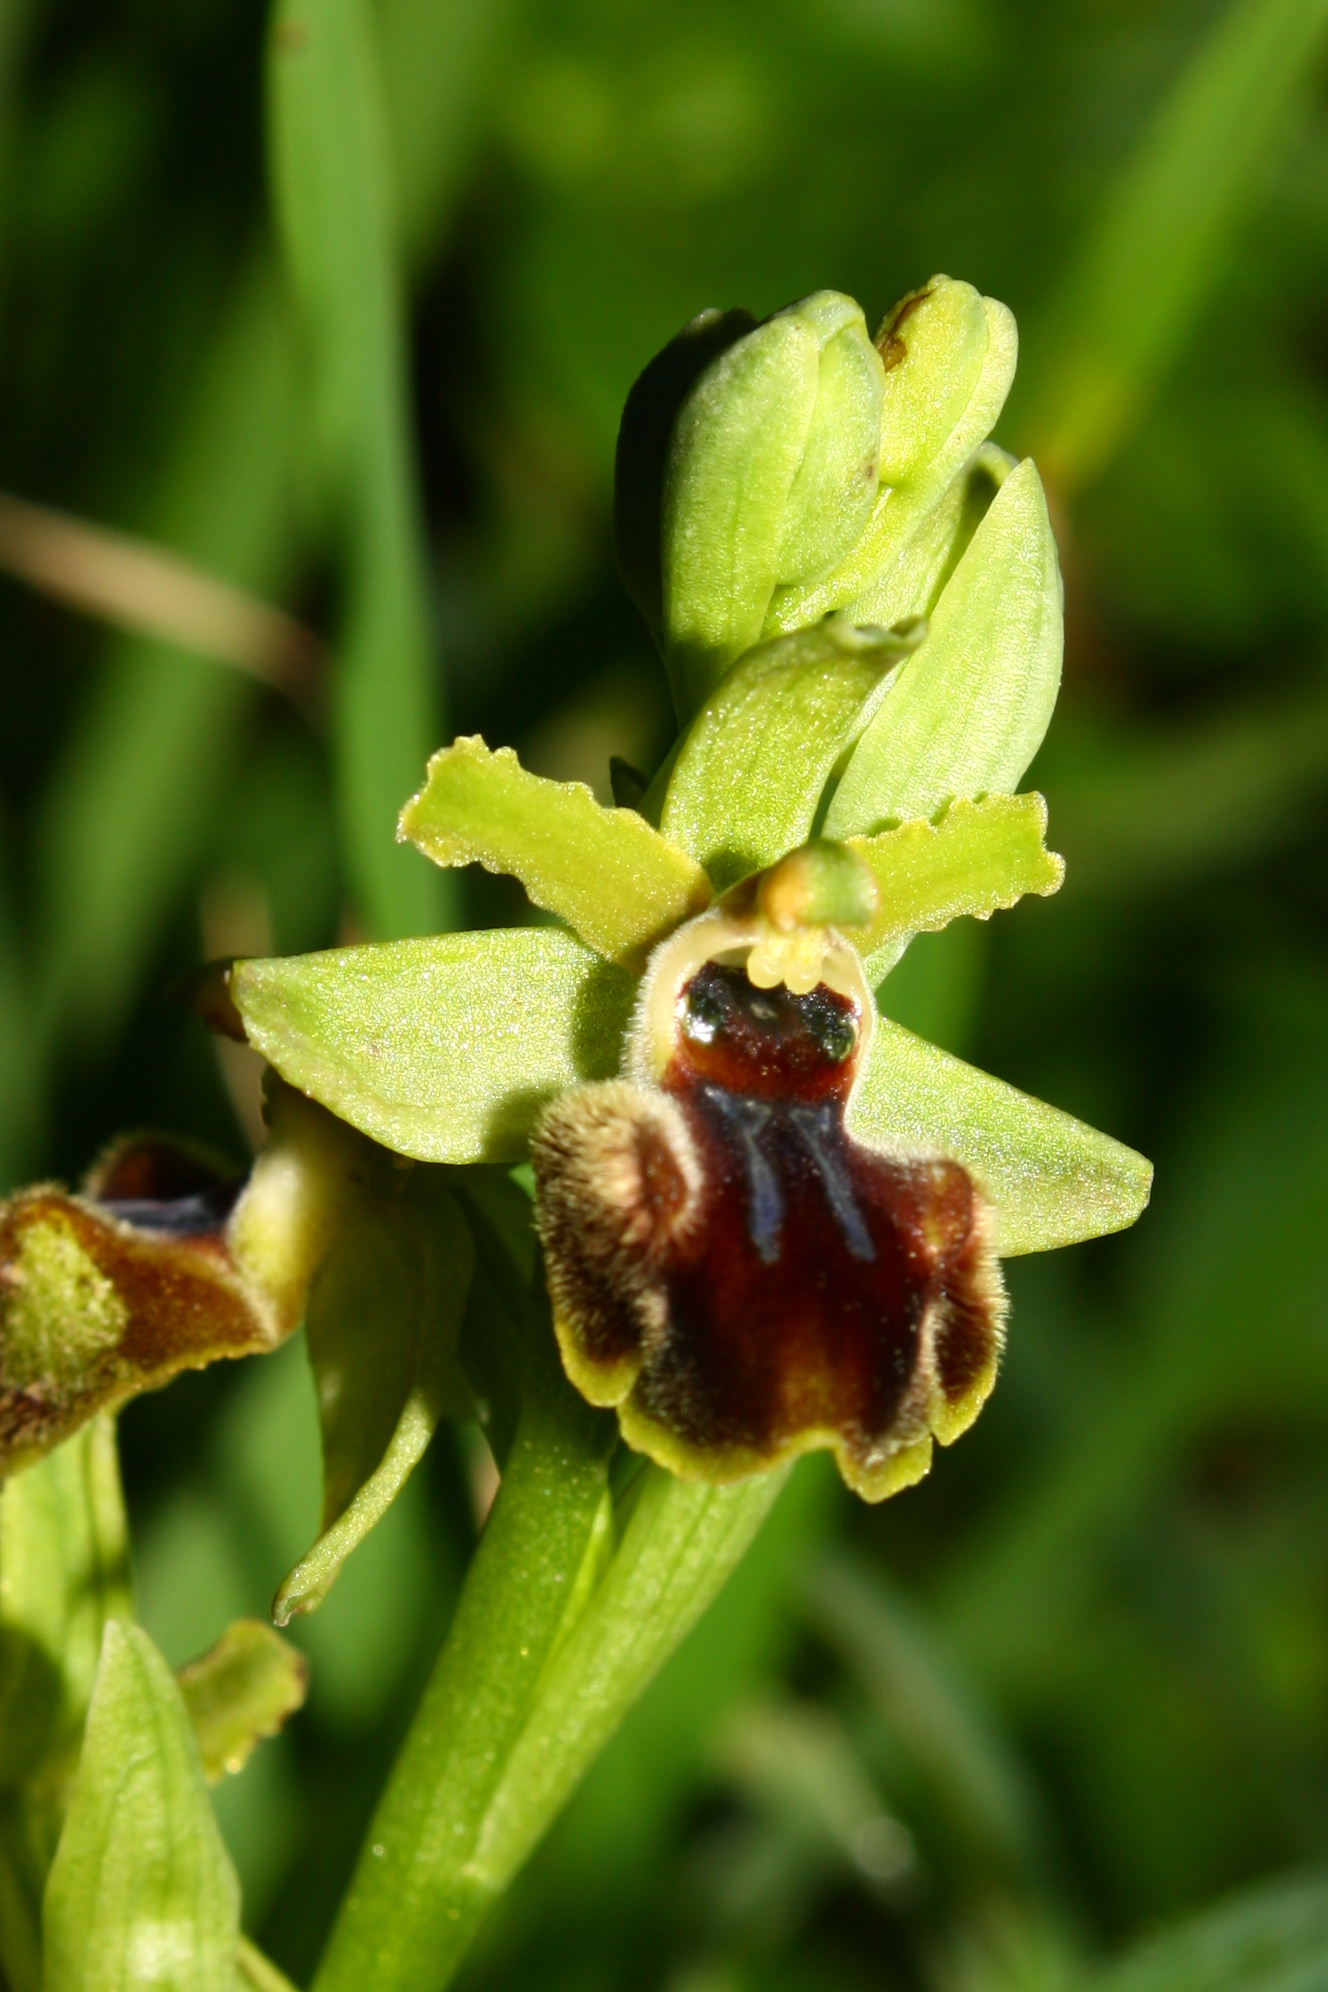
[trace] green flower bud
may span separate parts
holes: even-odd
[[[618,548],[624,579],[660,643],[681,717],[688,718],[740,656],[763,640],[807,627],[834,611],[883,626],[930,613],[1010,463],[986,442],[1013,378],[1018,338],[1009,310],[965,284],[940,275],[896,305],[872,342],[859,307],[841,293],[821,291],[756,324],[744,312],[704,312],[649,365],[630,395],[619,439],[616,502]]]
[[[941,582],[965,549],[1003,472],[989,452],[973,463],[1000,414],[1014,376],[1018,333],[1006,306],[981,296],[970,284],[937,275],[926,287],[905,297],[888,316],[875,338],[883,369],[879,465],[880,490],[869,521],[832,570],[810,584],[784,586],[771,604],[767,635],[801,627],[834,610],[860,621],[892,623],[906,616],[931,614]]]
[[[617,516],[620,560],[629,586],[659,638],[681,713],[690,713],[734,660],[761,639],[772,600],[780,589],[810,586],[849,553],[871,518],[876,499],[885,370],[856,303],[834,292],[821,292],[746,330],[741,314],[704,314],[648,368],[629,400],[619,444]]]

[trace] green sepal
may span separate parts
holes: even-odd
[[[875,337],[884,365],[881,447],[882,484],[904,489],[924,479],[937,484],[948,481],[994,429],[1014,379],[1018,346],[1016,324],[1007,306],[981,295],[969,283],[939,275],[895,305]]]
[[[1146,1207],[1152,1180],[1152,1165],[1141,1155],[1070,1116],[969,1065],[883,1017],[879,1018],[848,1116],[849,1129],[870,1144],[949,1155],[969,1168],[994,1210],[996,1250],[1004,1257],[1049,1250],[1128,1227]]]
[[[441,1170],[403,1161],[361,1139],[358,1191],[311,1289],[305,1324],[317,1389],[323,1449],[324,1497],[319,1538],[282,1583],[272,1612],[279,1626],[321,1605],[347,1558],[387,1511],[425,1451],[441,1418],[466,1416],[471,1408],[456,1349],[476,1258],[470,1231]]]
[[[855,747],[826,814],[825,834],[839,838],[873,831],[885,822],[932,816],[953,797],[1014,790],[1044,737],[1059,687],[1062,641],[1062,593],[1055,546],[1037,469],[1028,459],[1007,476],[936,604],[923,645],[900,673]]]
[[[260,1741],[271,1738],[304,1703],[308,1681],[308,1660],[261,1619],[243,1619],[233,1622],[209,1651],[181,1669],[177,1678],[197,1744],[204,1776],[213,1784],[240,1771]]]
[[[673,766],[661,817],[663,836],[703,864],[719,889],[773,862],[808,839],[827,784],[864,723],[864,708],[926,634],[921,624],[890,630],[857,627],[842,616],[830,616],[812,627],[765,644],[745,655],[712,693],[690,725]]]
[[[160,1988],[162,1992],[235,1992],[240,1888],[216,1823],[184,1699],[167,1663],[141,1628],[115,1619],[107,1624],[77,1779],[47,1887],[44,1908],[45,1992],[85,1992],[98,1987]]]
[[[618,567],[628,592],[662,649],[664,640],[662,553],[663,513],[673,435],[679,412],[703,371],[722,353],[753,330],[757,322],[751,311],[709,309],[700,312],[648,363],[627,394],[617,440],[614,482],[614,530]]]
[[[521,1160],[534,1118],[548,1099],[571,1086],[615,1073],[637,982],[628,971],[595,955],[574,937],[554,930],[521,929],[455,934],[290,957],[241,961],[231,972],[230,989],[250,1041],[287,1081],[384,1146],[424,1161],[458,1163]]]
[[[846,846],[868,864],[879,889],[879,910],[866,931],[853,935],[872,981],[878,981],[897,955],[898,943],[919,932],[939,931],[959,916],[985,917],[1014,905],[1025,894],[1044,896],[1056,892],[1064,877],[1063,859],[1045,848],[1046,804],[1039,794],[956,800],[934,821],[919,819],[873,837],[849,839]]]
[[[601,807],[585,784],[552,781],[524,771],[512,749],[490,750],[479,737],[460,738],[430,758],[426,785],[401,813],[399,833],[441,866],[480,862],[486,869],[517,876],[534,903],[565,920],[587,944],[608,958],[638,964],[653,944],[708,903],[710,892],[703,870],[631,809]]]

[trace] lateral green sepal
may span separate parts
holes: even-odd
[[[849,1109],[848,1126],[862,1138],[887,1146],[949,1155],[967,1166],[994,1209],[996,1250],[1004,1257],[1049,1250],[1128,1227],[1146,1207],[1152,1180],[1152,1165],[1141,1155],[1070,1116],[969,1065],[882,1017],[877,1022],[866,1063]]]
[[[631,809],[602,807],[584,784],[552,781],[524,770],[510,747],[491,751],[479,737],[463,737],[430,758],[426,786],[403,809],[398,833],[441,866],[481,863],[488,870],[517,876],[534,903],[565,920],[587,944],[609,958],[637,964],[657,940],[707,904],[711,892],[702,868]]]
[[[606,1078],[617,1069],[622,1036],[635,997],[636,979],[622,967],[603,960],[570,935],[540,928],[454,934],[236,964],[229,987],[250,1041],[287,1081],[387,1148],[424,1161],[458,1163],[521,1160],[535,1117],[549,1098],[584,1080]]]

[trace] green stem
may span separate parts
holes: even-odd
[[[606,1503],[603,1452],[562,1453],[523,1444],[520,1431],[449,1639],[380,1806],[315,1984],[315,1992],[437,1992],[450,1982],[483,1918],[513,1878],[633,1702],[710,1602],[748,1546],[784,1480],[781,1474],[723,1489],[679,1482],[655,1467],[645,1471],[616,1551],[596,1583]]]
[[[316,1981],[317,1992],[423,1992],[447,1982],[496,1892],[472,1864],[493,1797],[538,1693],[541,1676],[559,1639],[607,1520],[607,1463],[614,1428],[573,1400],[564,1419],[524,1416],[518,1427],[501,1486],[443,1650],[375,1816]]]

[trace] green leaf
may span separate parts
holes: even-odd
[[[845,618],[833,615],[811,628],[760,646],[742,659],[712,693],[688,729],[670,777],[660,825],[666,838],[700,860],[720,889],[755,869],[768,866],[809,837],[826,784],[864,723],[864,706],[926,633],[920,626],[892,631],[856,627]]]
[[[11,1477],[0,1490],[0,1784],[8,1786],[24,1781],[44,1762],[75,1744],[87,1709],[107,1619],[130,1611],[127,1540],[113,1417],[103,1413],[42,1461]]]
[[[1087,236],[1052,316],[1052,363],[1038,370],[1039,391],[1028,422],[1038,452],[1057,488],[1077,489],[1101,474],[1140,421],[1167,370],[1202,320],[1208,299],[1239,245],[1242,216],[1309,102],[1328,23],[1326,0],[1236,0],[1218,18],[1209,38],[1163,102],[1137,149],[1123,164],[1095,231]]]
[[[243,1618],[232,1623],[209,1651],[179,1671],[178,1681],[206,1777],[211,1784],[242,1769],[258,1743],[275,1735],[304,1702],[308,1678],[307,1659],[263,1621]]]
[[[868,930],[854,937],[866,961],[869,979],[878,980],[897,952],[897,944],[915,933],[937,931],[964,914],[980,918],[1013,906],[1024,894],[1051,895],[1063,881],[1064,862],[1045,848],[1046,804],[1038,794],[955,801],[934,823],[923,818],[872,838],[850,838],[847,845],[870,867],[880,890],[880,911]]]
[[[457,1364],[457,1340],[475,1263],[470,1229],[439,1171],[385,1157],[362,1172],[359,1200],[351,1204],[309,1295],[306,1329],[319,1402],[324,1464],[324,1502],[320,1536],[281,1585],[273,1611],[278,1625],[321,1605],[345,1561],[390,1506],[422,1456],[442,1416],[465,1416],[470,1402]]]
[[[1061,588],[1055,545],[1036,468],[1027,460],[1006,477],[936,605],[925,642],[899,674],[854,750],[826,814],[825,835],[840,838],[875,830],[885,822],[933,816],[949,799],[1014,790],[1046,733],[1059,686],[1062,643]]]
[[[1328,1873],[1320,1870],[1271,1883],[1220,1903],[1148,1939],[1092,1980],[1092,1992],[1318,1992],[1328,1980]]]
[[[0,1967],[15,1992],[39,1992],[41,1899],[89,1701],[106,1621],[131,1611],[125,1520],[113,1419],[103,1414],[44,1459],[8,1479],[0,1491]]]
[[[339,795],[351,875],[368,922],[383,937],[438,927],[442,896],[438,881],[394,848],[386,833],[438,734],[424,535],[411,448],[401,303],[395,261],[385,133],[372,20],[363,0],[282,0],[273,17],[269,70],[271,147],[280,234],[307,338],[322,487],[350,570],[333,704]]]
[[[707,904],[711,893],[703,870],[631,809],[604,809],[584,784],[555,782],[526,772],[510,748],[491,752],[480,738],[462,738],[432,757],[425,788],[402,810],[399,833],[441,866],[481,862],[487,869],[516,875],[536,904],[566,920],[585,943],[607,957],[638,965],[653,944]]]
[[[239,1933],[239,1886],[214,1817],[184,1701],[167,1664],[142,1629],[114,1619],[106,1628],[79,1771],[45,1896],[45,1992],[88,1992],[91,1987],[159,1988],[159,1992],[234,1992]]]
[[[883,1017],[877,1021],[866,1063],[850,1104],[848,1126],[866,1141],[950,1155],[969,1168],[994,1208],[996,1249],[1003,1257],[1047,1250],[1128,1227],[1146,1206],[1153,1170],[1144,1157],[1071,1117],[962,1062]]]
[[[250,1041],[286,1080],[386,1147],[421,1160],[443,1162],[520,1160],[536,1114],[549,1098],[582,1080],[613,1075],[635,993],[636,979],[560,932],[524,929],[459,934],[236,964],[230,986]]]

